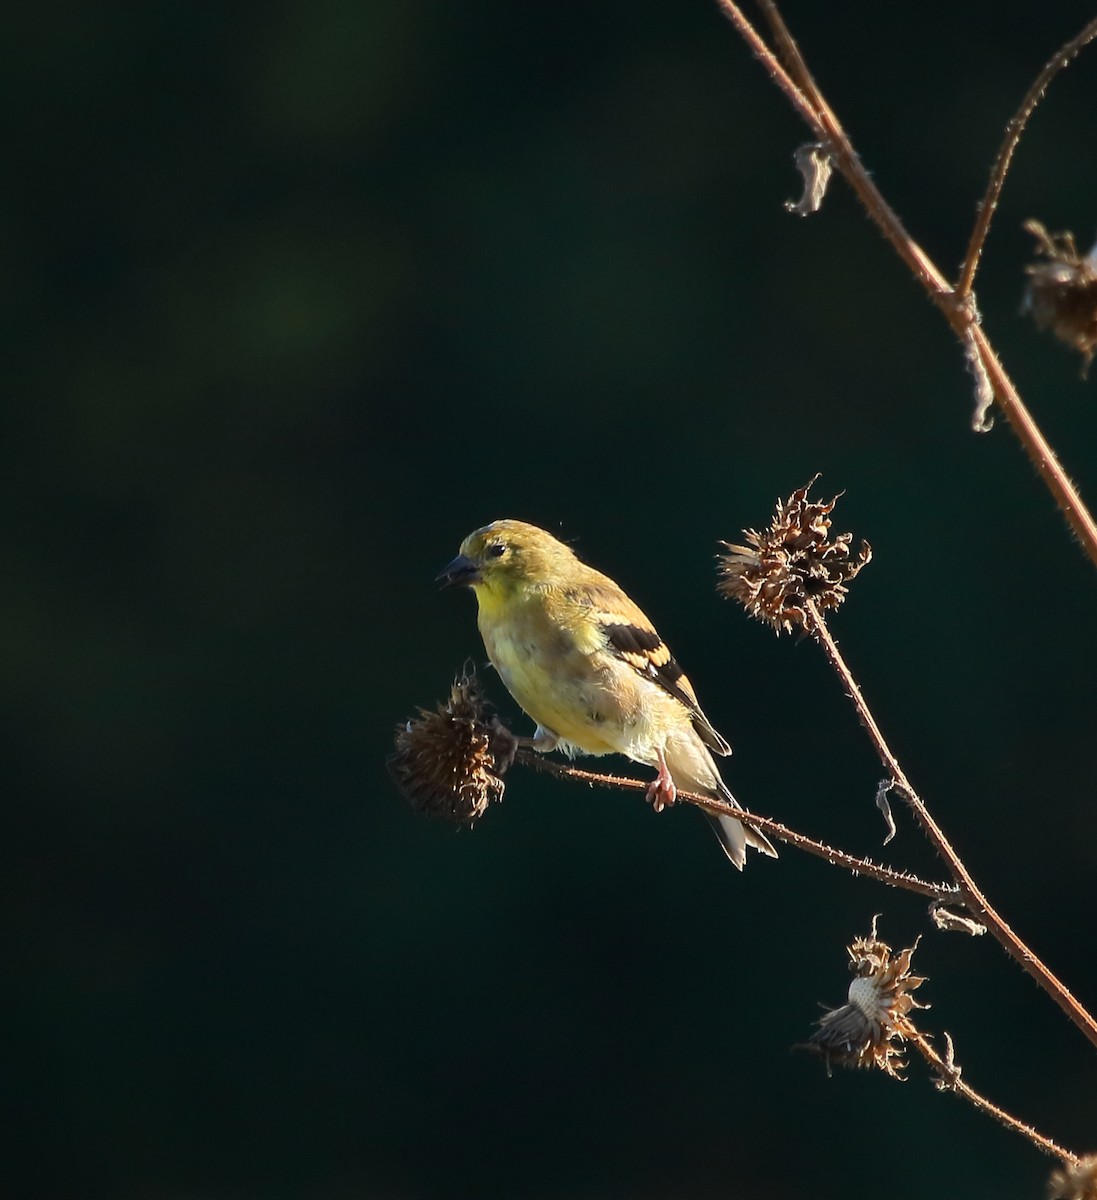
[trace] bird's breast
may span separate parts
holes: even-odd
[[[599,654],[587,648],[576,633],[535,611],[519,613],[504,621],[485,620],[482,612],[480,626],[487,653],[512,697],[535,722],[587,754],[606,754],[620,749],[621,734],[628,721],[616,691],[612,672]]]

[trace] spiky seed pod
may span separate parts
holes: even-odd
[[[1049,234],[1040,221],[1028,220],[1023,227],[1037,239],[1037,250],[1046,260],[1025,267],[1029,279],[1022,300],[1022,313],[1030,313],[1039,329],[1051,329],[1057,338],[1083,356],[1082,377],[1086,376],[1097,347],[1097,246],[1086,256],[1079,256],[1072,233]]]
[[[925,982],[925,978],[910,974],[911,958],[918,943],[893,955],[891,948],[877,938],[875,918],[869,936],[855,939],[848,948],[850,967],[856,977],[850,985],[847,1004],[826,1012],[818,1022],[819,1028],[804,1048],[824,1058],[828,1066],[880,1069],[895,1078],[901,1078],[905,1063],[902,1043],[917,1032],[908,1014],[914,1009],[928,1007],[917,1002],[911,993]]]
[[[1097,1154],[1082,1157],[1076,1162],[1067,1162],[1052,1172],[1048,1182],[1048,1200],[1097,1200]]]
[[[448,700],[438,704],[435,710],[420,709],[418,717],[396,727],[396,752],[387,759],[390,774],[415,811],[461,824],[471,824],[483,814],[491,803],[502,799],[505,786],[502,776],[513,760],[518,741],[490,711],[474,674],[469,672],[455,680]]]
[[[838,607],[846,597],[849,583],[871,559],[871,547],[863,540],[856,556],[852,552],[852,533],[830,537],[831,518],[838,496],[828,501],[808,501],[808,491],[818,478],[818,474],[786,500],[779,500],[770,526],[762,531],[744,530],[748,546],[724,543],[727,553],[718,556],[719,592],[743,604],[750,616],[768,623],[778,635],[800,628],[813,632],[807,605],[810,600],[820,613]]]

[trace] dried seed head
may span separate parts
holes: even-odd
[[[1078,255],[1072,233],[1049,234],[1040,221],[1028,220],[1023,227],[1037,239],[1037,252],[1047,260],[1025,267],[1029,279],[1022,301],[1022,313],[1030,313],[1040,329],[1050,328],[1057,338],[1083,355],[1082,375],[1084,379],[1097,348],[1097,246],[1086,256]]]
[[[812,633],[814,624],[806,607],[810,600],[820,612],[840,606],[847,594],[847,585],[871,559],[871,548],[864,540],[856,557],[852,552],[853,534],[845,533],[830,539],[830,515],[838,499],[837,495],[828,502],[808,500],[807,493],[818,478],[818,474],[786,500],[779,502],[769,527],[762,531],[744,530],[749,546],[722,543],[728,552],[719,556],[719,592],[742,603],[750,615],[769,624],[778,635],[800,627]]]
[[[1051,1173],[1048,1183],[1048,1200],[1097,1200],[1097,1154],[1084,1157],[1075,1162],[1067,1162]]]
[[[418,718],[396,727],[396,752],[387,759],[392,778],[417,812],[468,825],[483,815],[490,803],[502,799],[505,785],[502,776],[514,758],[517,740],[491,712],[482,696],[475,674],[468,672],[454,682],[449,699],[432,711],[420,708]]]
[[[910,973],[911,958],[917,944],[894,955],[889,946],[877,939],[875,918],[868,938],[857,938],[848,949],[851,969],[856,977],[850,985],[847,1004],[825,1013],[818,1023],[819,1028],[804,1048],[824,1058],[829,1069],[832,1065],[853,1068],[878,1068],[899,1079],[905,1066],[902,1047],[904,1040],[917,1033],[909,1015],[914,1008],[925,1008],[910,994],[926,980]]]

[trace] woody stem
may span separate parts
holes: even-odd
[[[882,763],[901,792],[924,832],[944,860],[965,905],[989,930],[1006,951],[1053,999],[1093,1046],[1097,1048],[1097,1022],[1027,944],[1020,938],[990,904],[940,827],[910,783],[882,733],[854,677],[815,603],[809,600],[806,605],[812,632],[821,645],[830,664],[839,676]]]
[[[954,885],[928,882],[913,875],[854,856],[799,833],[773,819],[739,808],[715,798],[679,790],[676,797],[718,816],[731,816],[765,832],[781,841],[858,875],[863,875],[892,886],[913,892],[938,901],[961,901],[961,893]],[[649,785],[642,781],[620,776],[586,771],[567,764],[554,761],[521,747],[516,754],[517,762],[560,778],[626,790],[646,791]]]

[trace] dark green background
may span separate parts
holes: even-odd
[[[885,852],[873,797],[881,770],[814,645],[777,640],[713,594],[715,542],[768,519],[774,499],[822,470],[821,491],[846,489],[836,524],[872,541],[875,559],[832,624],[907,769],[1001,909],[1093,1006],[1097,580],[1006,428],[970,433],[971,386],[954,339],[840,184],[813,220],[786,215],[803,128],[708,0],[418,4],[397,0],[190,4],[55,1],[6,14],[0,80],[7,129],[0,196],[0,300],[5,328],[0,603],[3,760],[0,1194],[133,1200],[371,1200],[1040,1197],[1049,1162],[927,1081],[825,1072],[789,1049],[847,986],[844,945],[880,911],[882,934],[899,946],[927,928],[923,904],[790,852],[736,875],[692,813],[655,816],[636,800],[515,774],[505,801],[470,835],[414,818],[383,770],[394,723],[441,696],[465,658],[481,656],[470,596],[437,594],[431,580],[470,529],[505,514],[557,529],[652,613],[737,753],[725,773],[743,801],[844,846],[934,874],[939,869],[908,820]],[[1004,122],[1042,62],[1093,13],[1091,3],[788,3],[787,16],[877,180],[942,267],[956,267]],[[1097,500],[1097,415],[1073,358],[1018,317],[1027,217],[1094,235],[1096,50],[1054,84],[1020,150],[979,282],[985,325],[1084,494]],[[1076,1149],[1097,1148],[1096,1055],[991,941],[928,933],[918,954],[931,1029],[952,1031],[969,1081]]]

